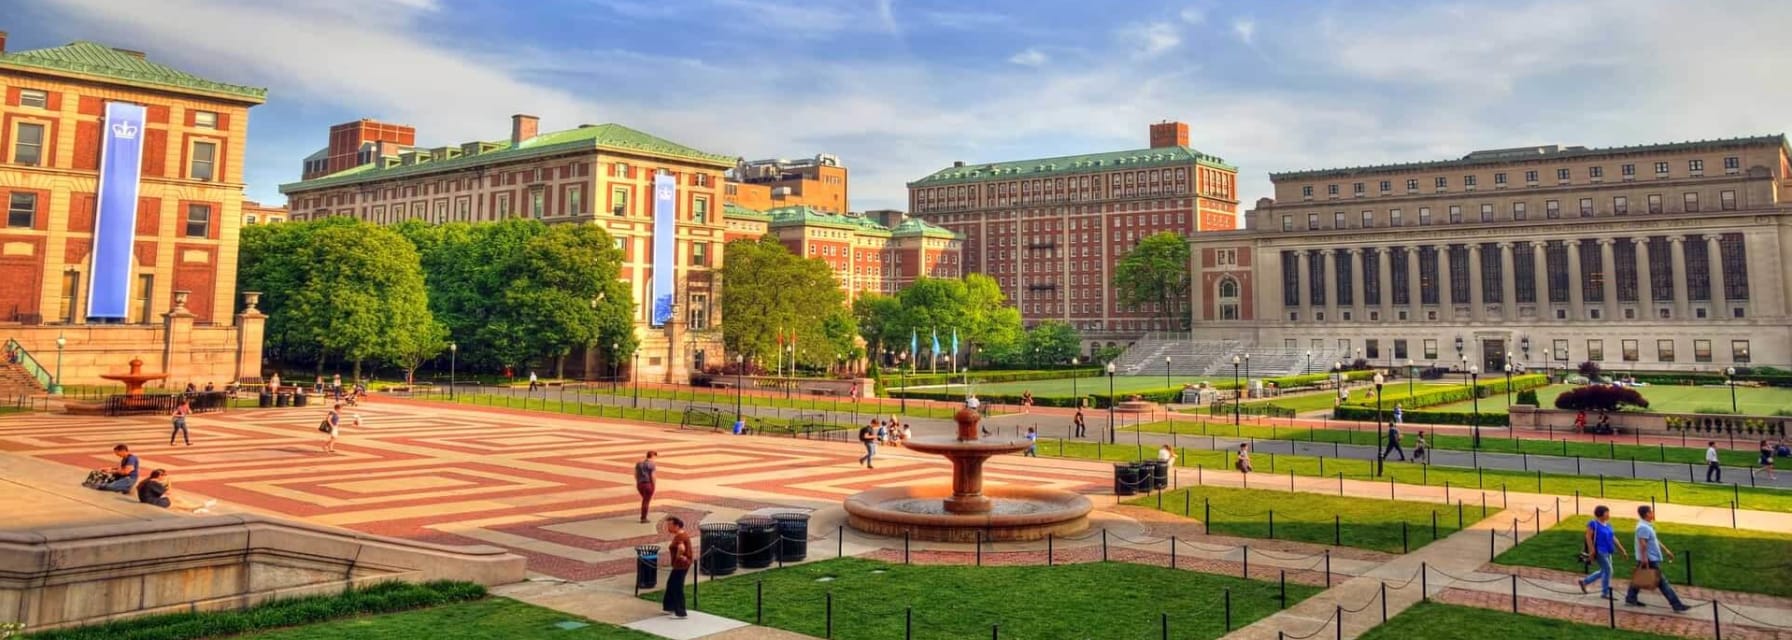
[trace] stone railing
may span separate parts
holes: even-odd
[[[1685,435],[1689,437],[1730,437],[1748,439],[1770,439],[1785,438],[1792,427],[1792,417],[1678,413],[1629,412],[1622,411],[1609,413],[1610,425],[1621,431],[1660,435]],[[1549,429],[1573,429],[1578,412],[1574,411],[1515,405],[1508,410],[1512,426],[1518,428]],[[1587,420],[1590,425],[1596,422],[1597,415],[1589,412]]]

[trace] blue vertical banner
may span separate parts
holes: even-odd
[[[672,318],[675,295],[677,198],[676,180],[673,175],[661,173],[654,177],[654,214],[650,292],[651,310],[650,325],[657,327],[663,326]]]
[[[127,317],[134,259],[133,239],[138,202],[145,106],[110,101],[105,108],[104,123],[97,194],[97,213],[95,223],[87,317],[91,319],[123,320]]]

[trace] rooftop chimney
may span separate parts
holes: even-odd
[[[960,168],[965,166],[965,161],[954,161],[953,166],[955,168]]]
[[[1186,147],[1189,143],[1189,127],[1185,123],[1173,121],[1166,121],[1150,125],[1150,148],[1179,147]]]
[[[538,131],[538,118],[532,115],[520,114],[513,114],[512,122],[511,142],[513,146],[518,145],[536,136]]]
[[[115,51],[140,59],[145,59],[145,53],[141,51],[119,48],[114,48]]]
[[[5,46],[8,35],[6,31],[0,30],[0,53],[5,53]]]

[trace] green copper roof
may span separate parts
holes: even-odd
[[[1622,154],[1667,152],[1769,145],[1778,145],[1792,154],[1792,147],[1783,133],[1759,136],[1598,148],[1590,148],[1577,146],[1559,147],[1551,145],[1473,152],[1460,159],[1282,172],[1269,174],[1272,180],[1414,171],[1446,168],[1506,164],[1527,161],[1552,161]]]
[[[417,175],[462,170],[477,166],[511,162],[538,157],[581,151],[612,151],[687,160],[720,168],[734,167],[734,157],[700,151],[618,124],[603,124],[541,134],[514,146],[507,140],[484,143],[497,148],[482,153],[387,167],[376,161],[310,180],[280,185],[280,192],[287,193]]]
[[[772,217],[762,212],[752,209],[744,207],[734,203],[725,203],[723,207],[723,214],[725,219],[749,219],[770,222]]]
[[[950,230],[927,222],[919,218],[912,217],[905,220],[895,228],[894,234],[899,237],[904,236],[917,235],[950,239],[961,239],[960,235]]]
[[[124,52],[95,42],[77,41],[65,46],[0,54],[0,67],[34,72],[69,73],[96,77],[135,86],[219,95],[260,103],[266,99],[266,89],[229,84],[207,80],[167,66],[149,61],[137,54]]]
[[[990,181],[1028,179],[1120,170],[1196,164],[1233,171],[1238,168],[1227,164],[1220,158],[1208,155],[1188,147],[1174,146],[1069,156],[955,166],[946,168],[908,184],[912,187],[920,187]]]
[[[791,226],[821,226],[851,230],[871,235],[900,237],[913,236],[922,236],[952,239],[962,239],[959,234],[916,218],[907,218],[893,230],[867,217],[860,215],[839,215],[802,205],[779,207],[760,212],[729,204],[724,206],[725,215],[729,217],[752,217],[758,219],[770,219],[772,228]]]

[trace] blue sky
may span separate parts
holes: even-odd
[[[1792,84],[1782,81],[1792,44],[1779,28],[1792,22],[1792,2],[1716,0],[1695,3],[1639,0],[1459,2],[1128,2],[881,0],[279,0],[7,0],[8,50],[36,48],[83,38],[147,52],[151,58],[213,79],[269,87],[269,102],[252,112],[247,174],[249,197],[282,203],[275,186],[297,179],[301,157],[324,145],[328,125],[364,117],[415,125],[426,146],[504,137],[510,113],[534,113],[547,131],[589,122],[619,122],[708,151],[755,158],[837,153],[852,170],[854,209],[905,206],[904,183],[961,159],[974,162],[1144,147],[1147,124],[1168,118],[1190,123],[1193,146],[1241,167],[1241,200],[1269,195],[1269,171],[1457,157],[1473,149],[1556,143],[1599,146],[1786,132]]]

